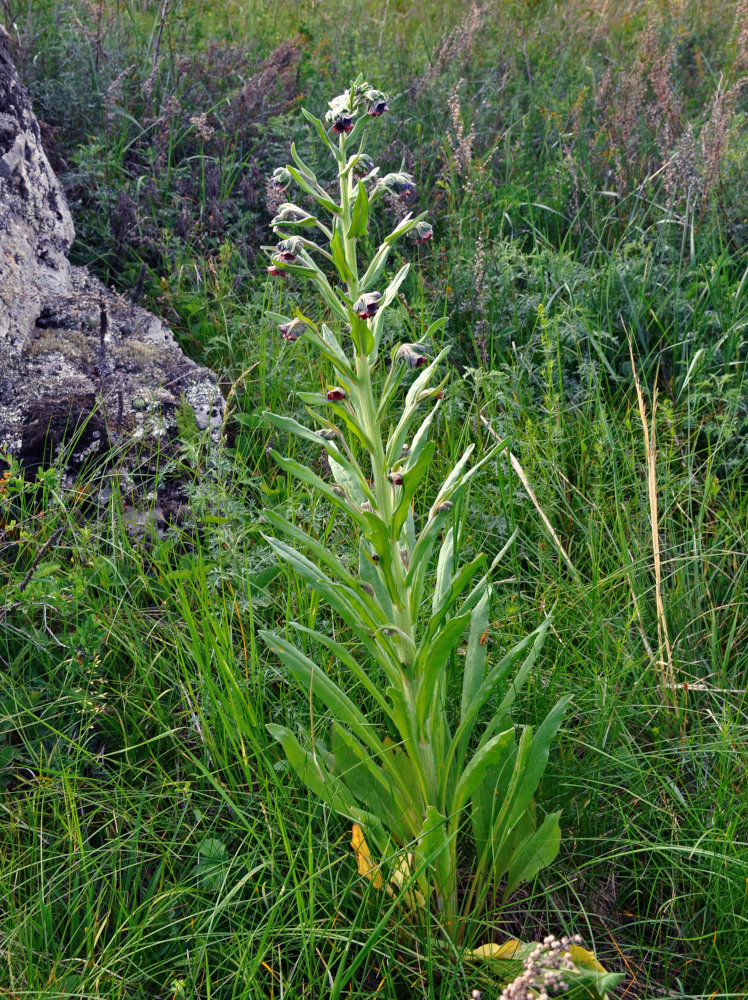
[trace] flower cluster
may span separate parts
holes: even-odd
[[[569,988],[569,984],[563,973],[573,972],[575,968],[570,951],[571,945],[581,945],[581,938],[577,935],[571,938],[565,936],[559,939],[551,934],[539,943],[523,962],[523,970],[513,981],[506,986],[498,1000],[549,1000],[552,995],[565,992]]]

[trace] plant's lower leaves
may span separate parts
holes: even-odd
[[[549,866],[555,859],[559,851],[561,834],[558,818],[561,812],[556,812],[545,817],[541,826],[515,847],[508,868],[507,882],[504,893],[505,902],[522,882],[530,881],[542,869]]]

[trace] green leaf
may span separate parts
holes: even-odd
[[[324,190],[316,183],[314,178],[305,174],[289,164],[286,168],[299,186],[306,192],[316,199],[318,204],[325,208],[332,214],[340,214],[340,207],[337,203],[330,199]]]
[[[366,235],[368,227],[368,216],[369,212],[368,195],[363,184],[360,180],[358,183],[357,194],[352,211],[352,218],[351,225],[347,234],[348,238],[358,238]]]
[[[323,761],[322,755],[302,748],[294,734],[284,726],[276,724],[267,724],[266,728],[272,737],[281,744],[289,763],[312,793],[325,802],[337,813],[359,824],[366,829],[372,841],[383,851],[386,847],[388,837],[379,817],[360,808],[340,777],[329,770]]]
[[[452,579],[454,550],[454,534],[451,526],[446,533],[439,552],[432,604],[432,614],[435,614],[444,601]]]
[[[270,454],[280,467],[300,481],[315,488],[336,506],[340,508],[355,522],[364,530],[366,529],[366,522],[362,513],[344,498],[337,495],[328,484],[308,468],[295,460],[282,456],[275,450],[271,450]]]
[[[390,246],[386,244],[382,244],[379,248],[361,279],[359,283],[359,292],[363,293],[373,288],[378,281],[380,275],[384,269],[390,250]]]
[[[310,122],[324,143],[336,159],[338,158],[338,150],[329,138],[322,122],[306,109],[302,107],[301,111],[306,120]]]
[[[359,546],[359,574],[361,579],[372,587],[376,598],[382,608],[385,615],[391,622],[394,618],[393,603],[387,586],[383,576],[368,551],[363,536]]]
[[[334,263],[340,276],[344,282],[349,283],[354,280],[354,276],[346,260],[343,240],[336,222],[330,245]]]
[[[488,743],[477,751],[463,771],[458,780],[448,810],[448,815],[458,817],[465,805],[482,785],[489,770],[493,773],[500,768],[501,763],[508,755],[514,741],[514,729],[509,729],[496,736]],[[495,777],[491,784],[495,787]],[[446,779],[442,784],[446,788]]]
[[[419,853],[424,862],[433,870],[436,876],[434,880],[443,902],[449,894],[452,882],[451,875],[451,856],[446,817],[439,812],[434,805],[428,805],[418,840]]]
[[[305,635],[331,652],[343,666],[347,668],[388,717],[394,720],[392,711],[386,698],[379,685],[375,683],[365,670],[348,649],[328,635],[293,621],[292,626],[298,632]],[[366,650],[374,650],[374,644],[365,636],[360,639]]]
[[[439,677],[449,656],[456,646],[469,621],[469,615],[454,616],[442,626],[433,638],[426,637],[418,650],[415,666],[416,675],[420,677],[416,703],[420,721],[428,717],[428,709],[435,692],[440,688],[444,691],[444,686]]]
[[[346,459],[341,460],[342,456],[335,456],[328,450],[330,470],[336,483],[345,490],[349,498],[359,505],[365,501],[374,502],[374,497],[361,470]]]
[[[376,756],[383,754],[384,748],[376,734],[375,726],[329,676],[295,646],[275,633],[260,629],[259,634],[269,650],[279,657],[285,668],[307,694],[313,696],[328,708],[338,722],[348,727],[363,744],[372,748]]]
[[[558,820],[560,811],[546,816],[540,827],[526,838],[515,848],[509,865],[507,881],[502,900],[506,901],[522,882],[530,881],[542,869],[549,866],[555,859],[559,851],[561,834]]]
[[[377,312],[371,321],[371,329],[373,337],[373,347],[366,353],[371,353],[374,361],[382,337],[385,311],[394,299],[410,268],[409,262],[402,266],[385,290]]]
[[[393,767],[391,759],[385,750],[376,757],[337,722],[333,722],[331,730],[331,747],[336,760],[336,772],[340,774],[351,793],[366,809],[382,818],[388,831],[400,845],[406,843],[411,838],[410,825],[405,819],[405,814],[411,805],[407,791],[400,783],[400,776]],[[376,761],[380,760],[391,768],[388,774]]]
[[[465,706],[462,712],[459,725],[447,754],[446,766],[450,767],[452,759],[471,731],[480,710],[493,694],[497,686],[518,658],[531,647],[518,675],[511,684],[510,690],[481,737],[480,746],[493,735],[506,718],[508,708],[512,703],[530,667],[534,664],[550,623],[549,618],[539,629],[522,639],[491,669],[474,695],[469,705]]]
[[[405,469],[402,474],[403,480],[399,501],[392,520],[392,534],[393,540],[398,539],[409,510],[412,498],[423,479],[431,463],[436,446],[432,440],[426,444],[414,465]]]

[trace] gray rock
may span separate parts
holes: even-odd
[[[220,436],[224,403],[213,374],[184,356],[168,327],[154,315],[109,290],[85,269],[71,266],[67,256],[74,237],[73,222],[62,189],[46,157],[28,95],[19,80],[7,47],[8,36],[0,25],[0,450],[19,459],[30,472],[64,453],[71,474],[93,459],[129,477],[153,474],[174,454],[178,444],[177,413],[186,406],[192,411],[197,427],[216,443]]]

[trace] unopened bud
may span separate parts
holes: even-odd
[[[281,324],[279,328],[283,340],[291,343],[296,341],[304,331],[306,325],[299,317],[293,319],[287,324]]]
[[[303,209],[290,203],[284,203],[279,206],[278,214],[271,220],[271,226],[276,226],[284,224],[297,225],[310,225],[314,223],[313,217]]]
[[[292,181],[293,179],[289,171],[286,167],[277,167],[271,176],[271,183],[274,188],[279,191],[285,191]]]
[[[378,117],[388,111],[387,96],[382,92],[374,89],[370,89],[364,92],[364,98],[367,114],[372,117]]]
[[[407,172],[403,171],[388,174],[381,178],[377,186],[403,199],[415,193],[416,189],[415,181],[412,175]]]
[[[353,306],[353,311],[361,318],[371,318],[376,314],[379,308],[379,303],[382,298],[382,293],[375,291],[368,293],[363,293]]]
[[[316,434],[321,438],[328,441],[337,439],[338,435],[334,429],[330,428],[324,428],[316,431]]]
[[[422,367],[428,363],[428,359],[425,355],[421,353],[417,346],[412,344],[403,344],[398,349],[395,356],[397,360],[406,363],[409,368],[418,368]]]
[[[388,475],[389,481],[395,486],[403,486],[403,476],[398,472],[393,472]]]
[[[417,244],[422,244],[433,238],[433,228],[430,223],[424,221],[420,221],[410,230],[409,235]]]

